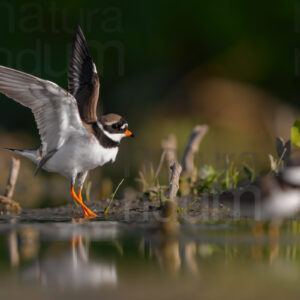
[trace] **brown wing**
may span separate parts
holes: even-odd
[[[86,123],[91,122],[97,121],[97,116],[96,112],[99,94],[99,79],[95,65],[90,54],[86,40],[81,29],[79,25],[76,28],[75,33],[73,39],[71,60],[70,61],[68,73],[68,84],[69,92],[74,96],[77,101],[81,119]]]

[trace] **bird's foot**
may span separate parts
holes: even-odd
[[[84,212],[84,218],[94,218],[99,216],[93,212],[86,206],[82,203],[82,208]]]
[[[82,190],[80,189],[78,193],[79,201],[80,199],[82,208],[84,211],[85,218],[91,218],[98,217],[98,215],[93,212],[83,203],[82,196]]]
[[[79,190],[79,195],[77,196],[74,189],[74,186],[72,186],[71,190],[71,194],[72,196],[82,208],[82,209],[84,213],[84,218],[91,218],[98,217],[98,215],[93,212],[83,203],[82,199],[81,190]]]

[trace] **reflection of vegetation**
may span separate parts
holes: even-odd
[[[156,274],[162,272],[172,277],[177,274],[191,274],[195,276],[206,274],[211,270],[215,272],[221,264],[226,263],[226,271],[231,272],[239,272],[248,268],[255,259],[264,262],[270,262],[281,261],[285,267],[290,266],[289,261],[300,266],[300,246],[298,236],[300,229],[300,221],[293,220],[285,222],[281,229],[282,240],[278,240],[276,245],[272,244],[267,235],[265,229],[261,240],[256,241],[251,230],[252,222],[236,223],[230,223],[232,227],[215,226],[207,226],[200,229],[190,228],[180,232],[171,238],[160,235],[160,231],[151,229],[151,233],[147,230],[139,228],[132,231],[126,230],[126,234],[119,233],[119,237],[107,237],[103,240],[93,237],[95,226],[87,227],[83,224],[76,226],[80,233],[80,228],[90,228],[92,231],[86,230],[84,236],[74,234],[74,228],[69,229],[60,227],[64,232],[64,243],[53,240],[53,236],[48,236],[44,233],[42,239],[39,239],[40,231],[44,232],[43,226],[34,228],[29,226],[15,230],[8,234],[7,244],[11,258],[11,264],[20,269],[21,273],[31,275],[23,270],[33,270],[36,266],[29,263],[38,260],[41,274],[48,275],[47,280],[56,280],[51,277],[50,266],[46,261],[58,262],[65,268],[63,261],[76,265],[80,264],[88,266],[84,269],[85,276],[91,276],[95,266],[106,266],[113,265],[118,272],[117,276],[122,282],[128,274],[128,268],[134,272],[145,272],[150,271]],[[82,272],[82,268],[72,268],[63,271],[70,272],[69,281],[77,279],[79,275],[73,274]],[[8,259],[6,254],[0,257],[1,264]],[[5,249],[2,235],[0,239],[1,244]],[[260,265],[269,268],[269,264]],[[85,239],[87,244],[82,243]]]

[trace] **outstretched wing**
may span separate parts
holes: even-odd
[[[85,130],[80,118],[76,101],[72,95],[52,82],[38,78],[22,72],[2,66],[0,66],[0,92],[13,99],[19,103],[31,109],[34,115],[41,138],[43,156],[59,149],[73,132]]]
[[[81,119],[86,123],[93,122],[97,121],[97,116],[96,112],[99,94],[99,79],[95,65],[90,54],[86,40],[80,26],[77,26],[75,32],[73,39],[71,60],[69,65],[68,76],[68,82],[69,92],[75,97],[77,101]]]

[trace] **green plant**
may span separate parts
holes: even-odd
[[[90,201],[90,194],[92,183],[92,181],[88,179],[84,182],[84,186],[83,186],[85,193],[87,203],[88,202]]]
[[[225,174],[223,179],[222,186],[225,190],[235,189],[240,179],[239,174],[240,176],[240,173],[237,168],[233,162],[228,163],[228,165],[224,172]]]
[[[219,171],[215,170],[213,166],[209,165],[204,165],[199,169],[198,174],[198,179],[196,183],[196,187],[199,192],[208,192],[212,193],[217,191],[219,183],[218,182],[223,172],[224,171]]]
[[[292,144],[293,144],[298,147],[300,147],[300,119],[297,119],[294,123],[291,129],[291,140]]]
[[[105,208],[104,213],[106,215],[108,215],[108,212],[112,202],[117,192],[122,184],[124,180],[124,178],[122,178],[122,179],[116,188],[112,195],[110,199],[107,207]]]
[[[161,185],[158,178],[164,161],[165,153],[164,151],[161,156],[159,164],[155,172],[152,164],[147,168],[144,164],[143,169],[139,171],[139,177],[135,180],[140,183],[142,187],[142,191],[146,197],[147,196],[150,200],[159,200],[161,204],[167,198],[164,196],[168,186],[164,185]]]
[[[199,168],[198,173],[198,178],[195,183],[195,188],[197,192],[201,192],[216,193],[221,191],[234,189],[238,187],[241,182],[245,181],[250,182],[254,181],[256,175],[254,169],[249,166],[245,163],[243,163],[242,169],[239,169],[234,162],[227,161],[227,165],[225,169],[221,170],[216,170],[213,166],[209,165],[205,165]]]
[[[254,168],[251,168],[248,164],[244,163],[243,164],[243,169],[246,176],[248,180],[248,181],[253,182],[255,180],[256,176],[256,174]]]
[[[277,173],[278,173],[279,169],[285,166],[290,156],[291,150],[291,142],[289,139],[286,143],[283,138],[277,137],[276,140],[276,150],[278,158],[276,160],[273,155],[269,154],[270,164],[270,168],[272,172]]]

